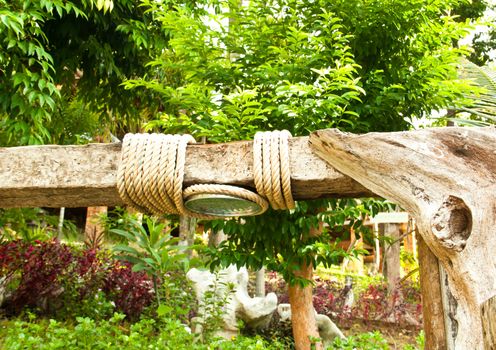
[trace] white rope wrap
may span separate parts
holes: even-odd
[[[120,166],[118,172],[118,191],[124,202],[142,212],[148,212],[159,215],[164,213],[177,214],[204,219],[217,219],[223,216],[204,215],[188,210],[182,200],[196,194],[225,194],[249,200],[259,205],[262,213],[268,209],[268,201],[273,209],[294,209],[294,203],[291,192],[290,179],[288,140],[292,135],[287,131],[257,133],[253,144],[254,164],[254,179],[258,194],[245,189],[233,186],[210,184],[200,184],[191,186],[183,190],[183,185],[186,150],[187,145],[196,141],[189,135],[137,134],[126,134],[123,141]]]
[[[254,158],[253,162],[255,187],[258,193],[262,196],[266,197],[273,209],[281,209],[286,210],[295,208],[295,203],[291,194],[290,174],[289,149],[288,140],[292,135],[286,130],[281,131],[265,132],[257,132],[254,138],[253,147],[253,152]]]

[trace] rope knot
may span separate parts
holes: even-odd
[[[183,201],[200,194],[223,195],[238,198],[256,203],[261,209],[255,213],[260,214],[268,209],[267,199],[273,209],[294,209],[294,202],[291,194],[288,139],[292,135],[287,131],[257,132],[253,145],[254,180],[258,194],[243,188],[228,185],[206,184],[193,185],[183,190],[183,184],[187,145],[195,142],[194,138],[190,135],[140,134],[126,134],[123,141],[121,156],[121,161],[118,172],[118,191],[124,202],[142,212],[148,212],[158,215],[165,213],[184,215],[204,219],[217,219],[226,216],[238,216],[234,210],[232,215],[224,213],[204,214],[200,212],[188,209]]]

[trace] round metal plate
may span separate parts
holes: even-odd
[[[197,194],[191,196],[186,199],[185,204],[186,208],[194,212],[202,214],[224,217],[249,216],[261,214],[263,211],[262,207],[256,203],[249,200],[233,196],[220,194]]]

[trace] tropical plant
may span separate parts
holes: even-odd
[[[39,208],[12,208],[10,209],[0,209],[0,240],[14,240],[21,239],[29,242],[33,242],[37,240],[48,240],[54,238],[58,235],[58,229],[59,217],[55,215],[50,215],[46,210]],[[64,220],[62,230],[64,238],[71,238],[78,236],[78,230],[75,224],[69,220]]]
[[[3,278],[1,282],[5,292],[2,298],[2,310],[11,315],[15,315],[27,309],[33,310],[40,315],[54,317],[58,319],[73,319],[77,316],[90,316],[95,319],[102,319],[110,315],[115,311],[123,312],[132,320],[138,319],[146,307],[153,303],[154,299],[153,281],[145,272],[133,272],[131,264],[112,261],[110,251],[86,249],[67,245],[55,240],[40,242],[17,241],[0,243],[0,274]]]
[[[138,213],[132,212],[128,210],[124,207],[116,207],[116,208],[100,214],[98,218],[98,222],[103,228],[105,240],[112,244],[116,244],[125,242],[126,238],[118,234],[113,233],[112,230],[116,229],[128,232],[132,230],[136,221],[139,221],[139,217]]]
[[[359,335],[349,337],[345,339],[339,339],[338,337],[328,349],[352,350],[356,349],[369,350],[379,350],[377,349],[386,350],[390,349],[387,342],[382,335],[378,332],[372,332],[368,333],[364,333]]]
[[[457,115],[454,117],[448,116],[449,120],[456,122],[462,125],[469,125],[486,126],[496,124],[496,71],[488,66],[479,66],[467,60],[463,60],[460,66],[460,78],[469,80],[480,89],[477,94],[471,94],[467,96],[469,100],[467,104],[456,109],[455,112],[464,112],[468,114],[468,118],[461,118]]]
[[[212,283],[203,295],[202,299],[198,306],[198,310],[200,314],[193,322],[196,330],[200,330],[196,333],[201,342],[206,343],[212,339],[217,331],[219,331],[224,325],[224,321],[225,309],[229,302],[235,292],[235,285],[231,282],[222,282],[219,277],[220,272],[216,272]]]
[[[129,262],[133,264],[132,270],[136,272],[141,271],[149,273],[152,277],[156,299],[160,307],[160,285],[166,273],[175,269],[182,263],[187,263],[187,255],[181,252],[186,247],[177,245],[179,238],[173,238],[170,234],[170,230],[166,230],[166,223],[159,223],[157,219],[145,216],[144,219],[146,226],[136,220],[130,219],[133,226],[131,231],[126,231],[119,229],[112,229],[111,231],[127,239],[127,244],[123,244],[114,246],[114,251],[118,253],[118,258]]]

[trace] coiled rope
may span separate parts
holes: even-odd
[[[258,194],[246,189],[234,186],[211,184],[199,184],[191,186],[183,190],[183,184],[187,145],[196,142],[191,135],[137,134],[126,134],[123,141],[120,166],[118,172],[118,192],[124,202],[141,212],[159,215],[164,213],[177,214],[204,219],[217,219],[223,216],[201,214],[190,210],[184,205],[184,200],[194,195],[201,194],[219,194],[237,197],[256,203],[261,209],[260,213],[267,211],[269,203],[275,209],[294,209],[294,201],[291,194],[288,139],[292,136],[289,132],[285,131],[262,132],[256,133],[253,145],[253,162],[255,186]]]

